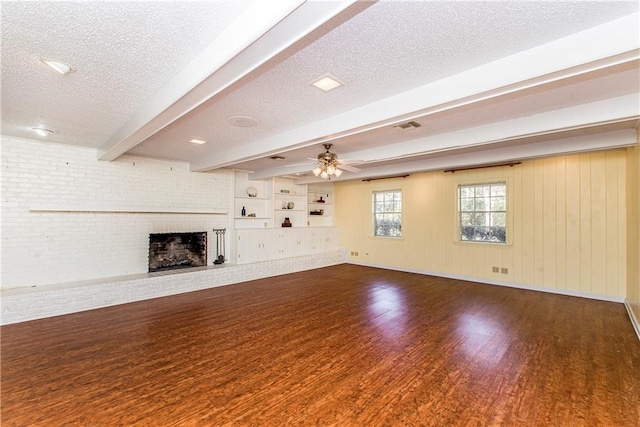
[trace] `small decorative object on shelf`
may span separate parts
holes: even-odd
[[[282,201],[282,209],[287,209],[287,203],[286,201]]]
[[[287,207],[287,209],[293,209],[295,205],[295,203],[293,202],[288,202]]]
[[[243,206],[241,211],[241,215],[242,217],[246,216],[246,210],[244,206]]]
[[[289,218],[287,217],[285,217],[283,224],[282,222],[282,227],[292,227],[292,224]]]
[[[282,189],[281,188],[280,193],[287,194],[291,193],[289,192],[291,191],[286,189]]]
[[[256,214],[255,213],[251,213],[247,215],[248,217],[255,218],[256,216]]]
[[[248,187],[246,190],[247,193],[249,197],[257,197],[257,195],[258,193],[256,188],[254,187]]]
[[[313,210],[308,213],[311,215],[322,215],[324,214],[324,210],[320,209],[321,210]]]
[[[325,203],[325,199],[324,201],[322,196],[320,196],[320,197],[317,201],[316,199],[316,203]]]

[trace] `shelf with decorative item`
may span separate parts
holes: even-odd
[[[329,205],[331,204],[330,195],[325,193],[317,193],[309,192],[308,203],[310,204]]]
[[[329,182],[322,182],[324,183],[312,184],[308,184],[307,210],[309,226],[319,226],[323,227],[332,225],[333,209],[333,184]]]

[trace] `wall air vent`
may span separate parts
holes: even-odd
[[[394,129],[400,132],[405,132],[422,126],[421,124],[415,121],[408,121],[410,122],[403,123],[393,126]]]

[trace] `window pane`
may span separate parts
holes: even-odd
[[[478,197],[489,196],[490,194],[490,187],[488,186],[479,186],[475,187],[475,196]]]
[[[504,213],[492,213],[491,216],[491,225],[494,226],[500,226],[504,227],[506,222],[506,214]]]
[[[503,183],[498,185],[492,185],[491,188],[491,196],[504,196],[506,195],[505,193],[506,187]]]
[[[478,211],[484,211],[489,210],[490,205],[489,200],[491,199],[487,198],[476,198],[475,206],[475,210]]]
[[[506,201],[505,197],[492,197],[491,200],[491,211],[505,211],[506,209]]]
[[[460,197],[462,198],[473,197],[474,195],[474,188],[472,187],[460,187]]]
[[[472,221],[473,215],[473,213],[462,213],[461,216],[461,225],[464,226],[468,226],[473,225]]]
[[[473,224],[476,225],[488,225],[488,214],[484,213],[478,213],[476,212],[473,217]]]
[[[460,200],[460,210],[464,212],[474,211],[474,200],[476,199],[470,198],[465,198]]]

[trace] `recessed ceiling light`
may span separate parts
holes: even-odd
[[[334,89],[344,85],[345,84],[332,75],[327,73],[310,83],[312,85],[317,88],[326,92]]]
[[[32,128],[32,130],[42,137],[45,137],[51,134],[53,134],[53,131],[45,128],[39,127],[34,127],[36,128]]]
[[[201,145],[207,143],[207,141],[196,139],[191,139],[193,140],[188,141],[192,143]]]
[[[257,120],[251,117],[247,116],[233,116],[229,118],[229,123],[235,126],[240,127],[246,127],[244,128],[254,127],[258,124]]]
[[[42,62],[50,67],[59,73],[65,75],[69,73],[73,70],[71,66],[61,61],[53,59],[45,58],[41,58],[41,62]]]

